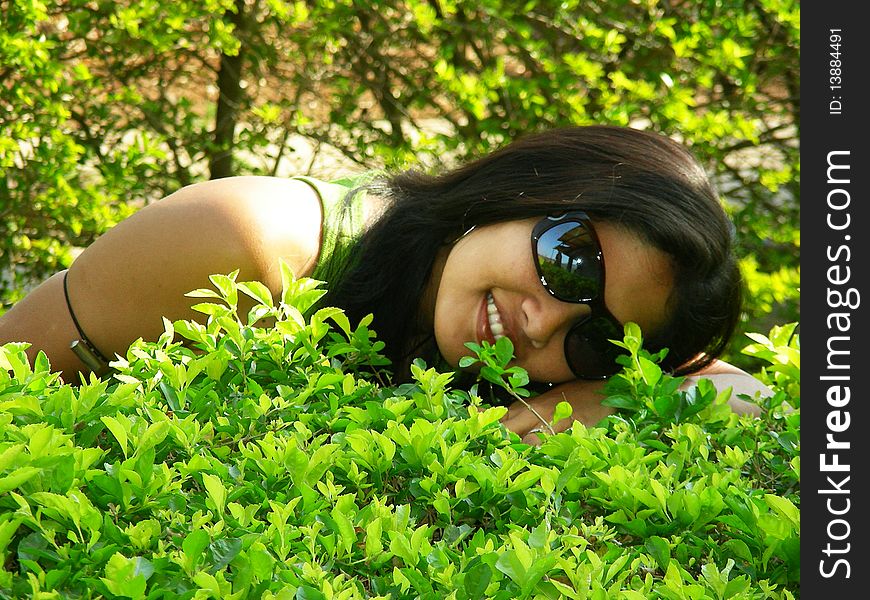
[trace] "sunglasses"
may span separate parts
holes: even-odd
[[[572,325],[565,339],[564,350],[567,363],[576,377],[583,379],[605,379],[621,369],[615,359],[625,351],[608,340],[622,339],[623,326],[608,310],[604,301],[605,272],[604,257],[596,234],[588,216],[584,212],[575,211],[556,217],[545,217],[534,226],[531,237],[532,249],[536,268],[543,286],[553,297],[564,302],[588,304],[590,313]]]

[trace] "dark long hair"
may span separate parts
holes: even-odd
[[[663,366],[674,373],[688,373],[703,367],[722,352],[740,319],[742,282],[732,247],[732,227],[704,170],[687,149],[663,135],[616,126],[585,126],[552,130],[525,136],[482,158],[437,176],[409,170],[370,183],[369,190],[385,197],[389,205],[379,220],[362,236],[354,250],[355,262],[329,294],[325,301],[345,309],[352,321],[374,312],[373,327],[386,345],[386,353],[395,365],[406,365],[410,353],[419,351],[411,342],[419,333],[418,307],[438,252],[469,227],[528,218],[577,209],[585,211],[595,221],[606,221],[624,228],[670,256],[675,284],[669,301],[669,321],[658,331],[645,333],[645,347],[654,350],[670,348]],[[432,343],[424,350],[436,353]]]

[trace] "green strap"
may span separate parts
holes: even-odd
[[[366,181],[365,176],[337,180],[328,182],[305,176],[297,176],[292,178],[308,183],[315,191],[321,203],[323,218],[319,259],[310,277],[326,282],[328,286],[339,279],[352,262],[351,249],[363,232],[364,224],[363,202],[365,197],[365,191],[361,190],[353,194],[348,194],[353,188]]]

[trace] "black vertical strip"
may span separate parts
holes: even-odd
[[[870,106],[870,94],[864,81],[867,75],[866,58],[870,53],[866,20],[862,16],[864,2],[836,1],[803,3],[801,19],[801,111],[803,118],[801,136],[801,343],[802,347],[801,414],[801,598],[866,598],[866,563],[870,555],[867,519],[870,461],[867,383],[863,378],[868,357],[867,316],[870,299],[866,278],[870,256],[866,249],[870,227],[867,185],[870,174],[867,111]]]

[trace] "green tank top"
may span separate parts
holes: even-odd
[[[311,278],[326,282],[327,289],[340,278],[353,262],[352,248],[364,231],[364,202],[366,194],[365,188],[350,192],[373,177],[372,173],[358,176],[345,178],[332,181],[324,181],[306,176],[297,176],[292,178],[308,183],[315,191],[320,201],[323,215],[320,250],[317,263],[311,274]]]
[[[311,274],[311,278],[326,282],[326,290],[343,275],[353,263],[356,257],[352,256],[353,247],[365,230],[364,213],[365,188],[357,189],[376,177],[378,173],[368,173],[362,175],[330,181],[324,181],[306,176],[297,176],[292,178],[308,183],[315,191],[321,202],[323,218],[320,252],[317,263]],[[452,367],[441,356],[435,348],[433,366],[444,372],[453,371]]]

